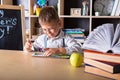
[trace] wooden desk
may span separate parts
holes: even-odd
[[[110,79],[93,75],[94,74],[89,74],[85,72],[84,71],[84,67],[82,66],[78,68],[72,67],[69,62],[69,59],[61,59],[49,58],[45,58],[33,57],[29,54],[31,53],[26,54],[22,51],[16,51],[4,50],[0,50],[0,80],[110,80]]]

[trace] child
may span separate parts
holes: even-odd
[[[31,51],[31,49],[35,50],[36,51],[42,51],[44,50],[45,52],[43,56],[49,56],[53,54],[71,54],[73,52],[77,52],[81,53],[82,52],[81,47],[81,45],[69,35],[68,34],[64,34],[64,32],[60,29],[62,28],[62,24],[61,20],[60,20],[58,15],[55,9],[55,8],[48,6],[44,7],[41,10],[39,17],[39,22],[43,30],[44,33],[46,33],[42,35],[37,38],[33,44],[29,41],[31,40],[27,40],[26,44],[25,42],[24,50],[27,51]]]

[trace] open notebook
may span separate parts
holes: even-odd
[[[50,56],[43,56],[44,52],[35,52],[31,55],[35,57],[49,57],[56,58],[60,58],[69,59],[70,57],[70,55],[58,54],[53,54]]]

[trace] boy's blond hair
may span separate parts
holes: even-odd
[[[39,19],[40,22],[45,23],[56,22],[60,19],[59,18],[58,14],[54,7],[50,6],[46,6],[42,8],[40,12]]]

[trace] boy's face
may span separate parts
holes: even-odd
[[[59,34],[61,23],[59,20],[56,24],[56,22],[44,23],[40,22],[40,24],[42,28],[44,33],[48,35],[48,37],[53,38],[51,37],[55,37]]]

